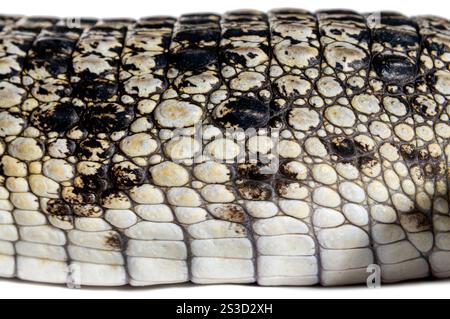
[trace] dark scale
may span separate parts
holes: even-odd
[[[402,82],[406,82],[413,79],[416,73],[416,67],[415,63],[411,61],[406,57],[398,56],[394,54],[384,54],[386,55],[379,54],[374,57],[372,61],[373,66],[378,75],[383,81],[391,83]]]
[[[257,99],[248,97],[239,97],[237,98],[231,98],[216,108],[213,116],[215,120],[221,127],[228,128],[240,128],[245,129],[263,127],[269,121],[269,110],[267,105]]]
[[[439,115],[441,111],[440,109],[440,105],[437,104],[432,96],[433,95],[421,95],[415,97],[411,99],[411,105],[414,110],[414,111],[428,119],[434,119]]]
[[[133,186],[142,184],[145,177],[145,171],[141,168],[134,164],[130,162],[121,162],[112,166],[110,171],[111,175],[112,182],[119,188],[129,188]]]
[[[76,111],[70,104],[53,103],[51,104],[44,104],[39,108],[32,113],[31,117],[31,121],[33,125],[44,131],[51,131],[64,132],[71,128],[78,123],[79,119],[78,113]]]
[[[181,70],[194,70],[198,68],[202,68],[212,63],[216,62],[217,56],[215,52],[211,50],[201,49],[186,49],[171,58],[175,61],[177,67]]]
[[[74,178],[74,186],[75,186],[80,189],[85,189],[92,192],[100,192],[108,188],[108,184],[107,180],[104,180],[107,178],[106,174],[94,174],[90,175],[80,175]]]
[[[274,173],[271,168],[270,164],[263,163],[259,161],[255,163],[246,163],[237,165],[237,174],[239,178],[247,178],[255,180],[266,180],[272,178]]]
[[[108,168],[107,166],[96,162],[83,162],[77,165],[86,167],[89,173],[87,173],[74,177],[74,186],[80,189],[86,189],[93,192],[100,192],[105,190],[108,186],[108,175],[107,177]]]
[[[76,204],[80,205],[93,204],[95,203],[97,199],[95,194],[89,192],[88,190],[71,187],[65,187],[62,191],[61,195],[64,200],[68,203],[73,205]]]
[[[236,183],[238,191],[243,198],[249,200],[270,200],[272,197],[272,192],[273,192],[271,188],[268,184],[254,181],[251,180],[247,181],[238,180]]]
[[[102,139],[95,138],[91,137],[93,138],[88,138],[84,140],[78,145],[77,152],[77,156],[84,160],[102,161],[110,158],[114,153],[115,146],[106,140]]]
[[[355,155],[356,153],[356,148],[354,143],[351,139],[343,137],[334,137],[329,141],[330,150],[337,155],[344,158],[347,157],[351,157]]]
[[[103,103],[101,104],[95,104],[87,109],[83,117],[83,123],[89,132],[96,133],[108,133],[125,129],[130,125],[134,117],[134,110],[132,107],[124,106],[114,103]]]
[[[70,206],[66,204],[63,200],[59,199],[50,199],[47,204],[47,211],[50,215],[63,216],[68,216],[72,214]]]

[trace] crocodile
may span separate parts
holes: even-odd
[[[0,277],[35,282],[97,286],[144,286],[192,282],[197,284],[254,283],[263,286],[333,286],[369,283],[375,274],[381,283],[450,277],[450,216],[449,207],[450,121],[450,21],[436,16],[409,17],[395,12],[358,13],[350,10],[322,10],[314,13],[299,9],[276,9],[266,13],[254,10],[235,10],[222,14],[204,13],[124,19],[66,18],[0,15]]]

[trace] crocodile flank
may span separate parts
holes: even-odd
[[[407,17],[396,12],[359,13],[347,10],[324,10],[313,13],[298,9],[276,9],[267,13],[250,10],[186,14],[179,17],[159,16],[136,19],[109,19],[0,16],[0,277],[79,286],[143,286],[191,282],[199,284],[228,283],[256,283],[262,286],[376,284],[428,278],[450,278],[450,214],[449,210],[450,118],[450,21],[434,16]]]

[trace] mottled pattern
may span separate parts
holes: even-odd
[[[336,285],[366,283],[368,265],[380,265],[382,283],[430,277],[446,278],[450,276],[449,162],[450,158],[450,22],[441,18],[425,16],[411,18],[392,12],[365,14],[340,10],[327,10],[314,13],[295,9],[279,9],[265,13],[257,11],[233,11],[220,15],[212,13],[187,14],[177,18],[163,16],[132,19],[81,19],[75,24],[57,18],[0,16],[0,277],[52,283],[109,286],[129,285],[138,286],[178,283],[257,283],[261,285]]]

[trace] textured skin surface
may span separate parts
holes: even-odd
[[[129,285],[140,286],[186,282],[203,283],[257,283],[261,285],[334,285],[366,283],[368,265],[379,265],[383,283],[430,277],[450,277],[450,227],[448,178],[450,154],[450,21],[428,16],[409,18],[396,13],[359,14],[351,11],[320,11],[315,14],[293,8],[266,12],[236,11],[219,15],[207,13],[183,15],[177,19],[169,17],[110,20],[82,19],[72,26],[65,19],[0,16],[0,277],[42,282],[108,286]]]

